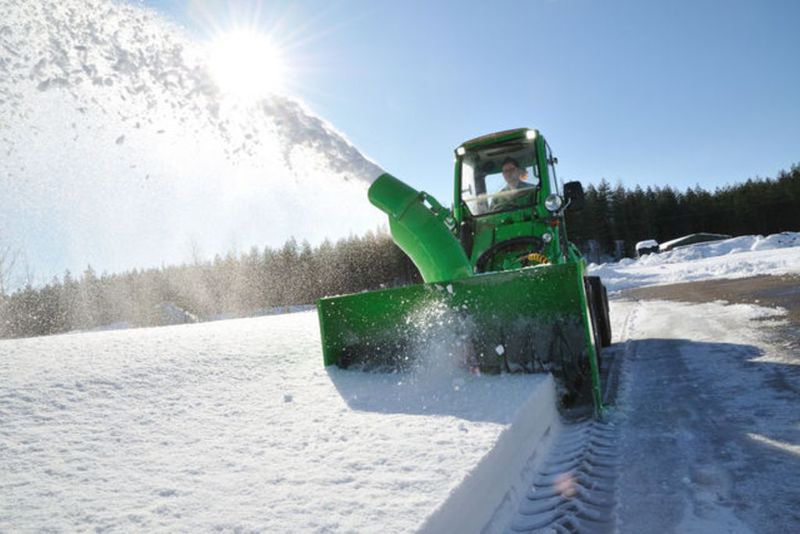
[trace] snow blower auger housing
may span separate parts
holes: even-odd
[[[600,347],[611,343],[606,291],[597,277],[586,276],[586,265],[577,248],[567,240],[563,211],[581,207],[584,192],[579,182],[565,183],[562,190],[556,179],[555,160],[545,139],[537,130],[523,128],[486,135],[463,143],[455,151],[454,209],[447,210],[428,194],[417,191],[389,174],[383,174],[369,187],[369,200],[388,215],[392,238],[417,266],[425,283],[351,295],[323,298],[317,302],[325,365],[382,370],[405,369],[415,364],[415,357],[437,343],[446,345],[447,352],[465,365],[483,372],[552,372],[558,381],[562,404],[592,400],[596,412],[602,410],[598,366]]]

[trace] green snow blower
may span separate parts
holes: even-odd
[[[580,208],[584,198],[581,183],[571,182],[559,187],[555,172],[556,160],[543,136],[534,129],[516,129],[491,134],[467,141],[456,149],[453,210],[444,209],[431,195],[419,192],[388,174],[383,174],[369,187],[369,200],[388,215],[392,238],[417,266],[425,283],[357,294],[324,298],[317,302],[325,365],[387,371],[411,369],[433,345],[445,345],[447,355],[474,371],[486,373],[521,372],[552,372],[558,381],[562,405],[592,401],[597,412],[601,409],[598,363],[600,347],[609,345],[611,335],[606,291],[597,277],[586,276],[586,265],[577,248],[567,240],[563,211]]]

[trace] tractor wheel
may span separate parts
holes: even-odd
[[[536,252],[541,253],[544,248],[544,242],[540,238],[533,236],[523,236],[496,243],[483,252],[476,261],[475,272],[480,273],[487,272],[494,258],[500,254],[509,252],[514,249],[518,249],[527,252]]]
[[[605,326],[603,329],[603,334],[601,341],[603,347],[607,347],[611,345],[612,339],[612,332],[610,320],[608,297],[607,288],[602,284],[602,306],[603,322]]]
[[[607,290],[602,284],[600,278],[596,276],[586,276],[587,284],[587,299],[595,329],[596,343],[598,347],[608,347],[611,343],[611,331],[608,307]]]
[[[589,314],[589,319],[591,323],[593,335],[593,339],[596,351],[598,365],[600,364],[601,354],[601,316],[598,312],[598,304],[601,300],[602,295],[598,290],[597,284],[593,283],[592,279],[597,277],[586,277],[585,281],[586,297]]]
[[[571,407],[577,404],[591,403],[591,380],[588,360],[575,357],[577,353],[564,332],[562,326],[557,324],[554,329],[548,353],[555,365],[553,373],[559,381],[565,386],[560,399],[561,407]]]

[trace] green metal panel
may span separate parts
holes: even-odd
[[[457,156],[454,162],[453,198],[452,211],[456,224],[459,225],[464,221],[464,208],[461,201],[461,158]]]
[[[450,357],[466,365],[475,365],[485,372],[554,372],[568,390],[591,389],[599,407],[596,357],[588,321],[581,264],[570,263],[479,275],[437,284],[424,284],[322,299],[318,303],[325,365],[348,367],[355,365],[388,370],[411,367],[434,348],[444,347],[449,354],[435,357]]]

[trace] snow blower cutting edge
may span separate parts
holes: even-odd
[[[418,356],[437,343],[445,345],[447,354],[474,370],[486,373],[517,372],[552,372],[558,382],[562,406],[592,401],[597,414],[602,410],[598,367],[600,347],[609,345],[611,335],[606,291],[598,277],[586,276],[586,265],[577,248],[567,240],[563,211],[580,208],[584,194],[580,182],[570,182],[559,188],[555,171],[556,162],[544,137],[535,129],[515,129],[482,136],[464,143],[456,149],[453,211],[444,208],[426,192],[419,192],[389,174],[383,174],[369,187],[369,200],[388,215],[391,234],[397,245],[412,259],[426,283],[349,295],[324,298],[317,303],[325,365],[380,370],[406,369],[417,364]]]

